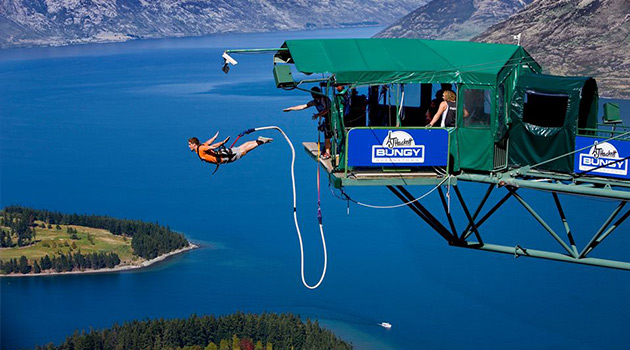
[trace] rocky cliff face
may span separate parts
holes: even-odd
[[[379,33],[376,37],[395,37],[450,40],[467,40],[481,33],[491,26],[506,19],[532,2],[534,0],[434,0],[407,15]]]
[[[582,75],[595,77],[598,82],[600,94],[607,97],[630,98],[630,0],[537,0],[531,5],[507,20],[490,28],[473,40],[487,42],[514,43],[512,35],[522,33],[521,45],[544,67],[546,73],[564,75]]]
[[[85,42],[119,41],[134,38],[148,38],[194,36],[225,32],[252,32],[367,25],[385,25],[427,2],[426,0],[209,0],[0,0],[0,47],[47,45],[61,45]]]

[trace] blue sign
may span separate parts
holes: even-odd
[[[576,139],[576,150],[584,148],[581,152],[576,153],[574,171],[578,174],[583,174],[630,179],[628,169],[630,153],[630,141],[610,140],[582,137],[578,136]]]
[[[448,131],[444,129],[395,129],[353,128],[348,133],[348,148],[347,152],[348,166],[355,167],[399,167],[422,166],[446,166],[448,161]]]

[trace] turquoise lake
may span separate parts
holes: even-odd
[[[239,62],[226,76],[220,69],[224,49],[278,47],[286,39],[311,38],[371,37],[379,28],[352,29],[229,35],[50,48],[0,50],[0,206],[15,204],[56,211],[95,214],[158,222],[182,233],[201,247],[140,271],[117,273],[0,279],[1,349],[16,349],[60,341],[75,331],[103,328],[134,319],[186,317],[194,313],[220,315],[235,312],[290,312],[313,318],[361,350],[392,349],[627,349],[630,341],[630,272],[452,248],[407,208],[379,210],[350,205],[334,197],[323,180],[322,206],[329,257],[328,274],[319,290],[304,289],[300,279],[300,252],[293,221],[289,147],[274,130],[257,134],[275,138],[236,163],[222,166],[216,174],[187,149],[188,137],[210,138],[217,130],[233,139],[244,129],[277,124],[292,138],[297,150],[296,170],[299,217],[305,244],[307,281],[314,285],[321,271],[322,255],[317,218],[316,164],[303,152],[301,142],[317,140],[311,111],[283,113],[282,108],[308,102],[308,94],[274,88],[271,54],[234,55]],[[492,243],[554,249],[555,243],[516,201],[511,200],[481,231]],[[560,196],[579,245],[586,243],[615,206],[615,202]],[[626,247],[630,246],[630,223],[626,222],[594,252],[615,259],[629,259]],[[385,187],[348,188],[349,195],[361,202],[384,205],[399,204]],[[522,195],[562,232],[550,194],[523,191]],[[487,187],[483,185],[462,184],[466,198],[481,198]],[[428,208],[442,211],[439,197],[434,193],[422,201]],[[618,101],[626,118],[630,113],[630,102]],[[419,187],[410,189],[417,197],[430,189]],[[394,326],[388,330],[377,325],[385,320]],[[461,211],[453,199],[453,211]],[[496,202],[504,193],[492,196]]]

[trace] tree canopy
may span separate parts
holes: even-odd
[[[281,349],[308,350],[316,349],[339,350],[350,350],[352,346],[336,337],[331,331],[321,328],[317,321],[312,322],[309,318],[304,322],[297,315],[265,313],[260,315],[240,313],[219,317],[193,315],[185,319],[161,319],[129,322],[103,330],[77,331],[56,347],[51,343],[45,346],[37,346],[35,350],[145,349],[150,350],[190,350],[194,349],[253,350],[262,349],[264,344],[264,350]]]

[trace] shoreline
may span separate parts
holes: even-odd
[[[43,272],[36,274],[32,273],[26,274],[0,274],[0,278],[9,277],[26,277],[49,276],[74,275],[79,274],[90,274],[114,272],[121,272],[145,268],[162,261],[172,256],[188,251],[199,248],[199,246],[190,242],[188,246],[177,250],[175,250],[152,259],[143,261],[141,263],[118,266],[111,268],[105,268],[94,270],[93,269],[80,271],[72,271],[58,272],[54,271],[50,272]]]

